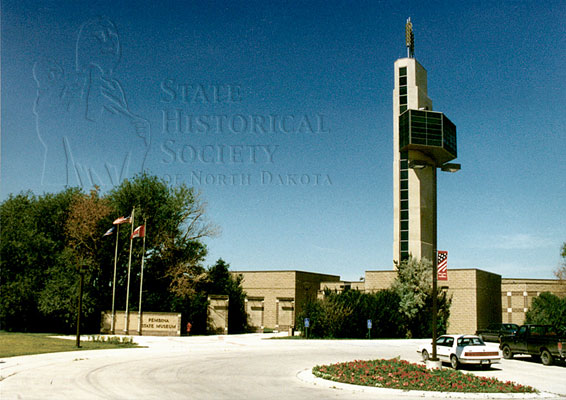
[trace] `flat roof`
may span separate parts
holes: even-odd
[[[502,275],[493,272],[477,268],[448,268],[448,271],[474,271],[474,270],[483,272],[495,275],[501,276]],[[367,270],[364,272],[396,272],[396,269],[388,269],[386,270]]]
[[[308,274],[319,275],[331,276],[340,278],[340,276],[338,275],[326,273],[308,271],[298,270],[233,270],[232,273],[286,273],[291,272]]]

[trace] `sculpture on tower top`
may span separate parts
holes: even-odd
[[[414,37],[413,28],[410,17],[409,17],[406,23],[406,37],[407,57],[410,58],[414,58]]]

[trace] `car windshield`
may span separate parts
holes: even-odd
[[[459,338],[457,342],[458,346],[477,346],[484,345],[484,344],[483,340],[478,337],[462,337],[464,338]]]

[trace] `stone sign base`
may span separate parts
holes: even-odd
[[[146,335],[149,336],[181,336],[181,313],[142,312],[141,325],[140,327],[139,315],[137,311],[129,312],[128,321],[128,325],[126,328],[125,311],[117,311],[114,322],[114,332],[111,332],[112,322],[112,315],[111,311],[104,311],[101,316],[101,333],[106,334]]]

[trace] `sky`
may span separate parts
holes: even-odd
[[[60,191],[67,185],[89,189],[96,183],[105,191],[143,169],[174,185],[183,183],[196,188],[207,205],[207,217],[222,230],[219,236],[205,240],[209,250],[206,265],[222,257],[235,270],[300,270],[338,275],[347,280],[358,280],[366,270],[385,270],[393,268],[392,119],[393,63],[406,55],[404,36],[406,18],[411,17],[415,35],[415,57],[428,70],[428,94],[435,110],[443,112],[457,125],[459,173],[438,173],[438,249],[448,250],[448,268],[478,268],[509,278],[551,278],[560,261],[560,247],[566,240],[566,83],[566,4],[561,1],[358,1],[289,2],[279,1],[53,1],[3,0],[1,4],[1,200],[28,189],[37,194]]]

